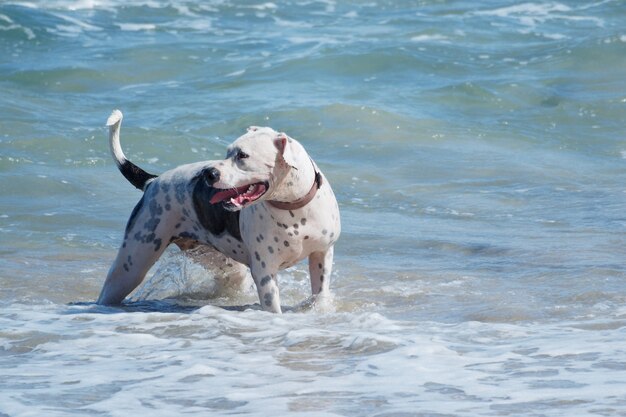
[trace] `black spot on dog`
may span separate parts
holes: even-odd
[[[307,221],[307,219],[306,218],[302,218],[300,221],[300,223],[304,226],[306,225]]]
[[[125,262],[123,265],[124,270],[127,272],[129,272],[129,267]]]
[[[151,197],[152,198],[149,205],[149,208],[151,216],[154,217],[162,215],[163,211],[163,208],[157,203],[156,198],[155,200],[153,195],[157,193],[155,191]]]
[[[295,217],[295,213],[294,215],[293,211],[289,210],[289,213],[292,218]]]
[[[279,238],[276,236],[275,235],[274,240],[277,244],[279,242]]]
[[[322,232],[323,235],[325,235],[329,232],[325,229],[323,229]]]
[[[151,219],[144,224],[144,228],[149,231],[154,232],[158,226],[160,222],[160,218],[156,217],[152,217]]]
[[[265,269],[266,268],[266,264],[263,260],[261,263],[262,268]]]
[[[271,281],[272,277],[270,275],[266,275],[260,280],[260,284],[261,286],[265,286]]]
[[[289,242],[285,240],[284,242],[283,242],[285,247],[289,247],[290,246]]]
[[[323,267],[322,263],[318,263],[318,268],[320,269],[324,268]]]
[[[266,293],[264,296],[264,300],[265,306],[271,307],[270,306],[272,305],[273,301],[273,294],[271,293]]]
[[[175,185],[175,196],[177,201],[181,206],[185,203],[187,191],[185,183],[182,182]]]
[[[231,212],[225,209],[221,203],[211,205],[210,200],[216,191],[203,180],[201,176],[194,178],[195,183],[192,194],[193,206],[201,226],[213,234],[218,236],[224,233],[227,233],[234,238],[241,241],[241,235],[239,225],[240,211]]]
[[[255,251],[255,257],[257,261],[260,261],[260,257],[259,253]]]
[[[274,248],[272,246],[268,246],[268,250],[270,254],[273,254],[274,252]]]
[[[140,200],[134,208],[131,214],[127,223],[125,232],[127,236],[133,228],[136,222],[137,218],[137,217],[141,211],[144,205],[145,197],[145,193]]]
[[[160,250],[162,243],[162,239],[160,238],[156,239],[155,239],[153,243],[155,244],[155,252],[158,252]]]

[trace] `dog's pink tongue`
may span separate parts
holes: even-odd
[[[226,190],[220,191],[213,195],[213,196],[210,200],[210,204],[215,204],[231,198],[236,196],[240,193],[238,189],[228,189]]]
[[[263,184],[256,184],[250,190],[250,185],[238,187],[238,188],[222,190],[213,195],[210,201],[211,204],[215,204],[230,199],[233,204],[240,206],[257,199],[266,191],[266,186]]]

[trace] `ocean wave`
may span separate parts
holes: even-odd
[[[552,20],[560,20],[579,21],[589,22],[601,27],[605,24],[604,19],[587,15],[579,15],[580,12],[587,10],[587,8],[573,8],[565,4],[554,2],[548,2],[544,3],[525,3],[492,9],[480,10],[472,13],[476,16],[489,16],[512,20],[524,26],[534,27],[543,24]]]
[[[32,40],[37,37],[32,29],[15,23],[10,17],[0,13],[0,31],[10,32],[11,31],[15,31],[23,33],[26,37],[27,40]]]

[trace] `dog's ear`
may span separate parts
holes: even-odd
[[[282,157],[286,164],[295,169],[297,169],[297,164],[295,156],[292,147],[292,141],[285,133],[280,133],[275,141],[275,145]]]

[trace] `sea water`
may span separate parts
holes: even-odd
[[[0,4],[0,416],[248,415],[253,416],[626,416],[626,4],[620,0],[572,1],[424,1],[100,0],[3,0]],[[309,292],[306,263],[279,273],[284,315],[259,312],[253,287],[227,296],[215,293],[213,277],[176,250],[168,251],[123,308],[105,308],[94,304],[122,237],[125,223],[140,195],[119,173],[109,155],[105,120],[114,107],[125,112],[121,143],[130,159],[154,174],[185,163],[224,157],[225,147],[251,125],[268,125],[301,141],[332,183],[342,212],[343,234],[336,246],[331,300],[310,310],[296,308]]]

